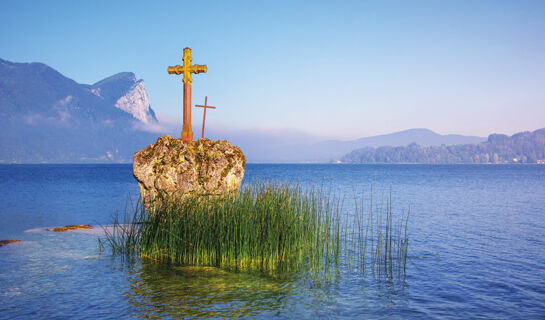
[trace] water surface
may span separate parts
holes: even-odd
[[[3,201],[0,210],[0,239],[19,239],[23,242],[0,247],[0,319],[56,318],[84,319],[105,318],[163,318],[183,316],[187,318],[531,318],[544,318],[545,312],[545,166],[530,165],[248,165],[246,169],[245,182],[254,179],[298,182],[304,185],[321,185],[345,197],[344,208],[351,211],[353,197],[368,196],[373,184],[378,202],[392,190],[394,213],[412,208],[409,224],[410,254],[406,280],[400,281],[384,281],[347,272],[328,285],[314,286],[298,279],[273,279],[255,274],[231,273],[212,268],[199,268],[152,265],[120,260],[99,252],[96,233],[82,232],[55,233],[40,231],[45,227],[87,223],[95,225],[111,223],[114,212],[123,212],[138,196],[138,188],[129,165],[0,165],[0,193]]]

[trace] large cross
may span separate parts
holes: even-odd
[[[205,119],[206,115],[206,109],[209,108],[213,109],[217,108],[213,106],[208,106],[207,103],[207,96],[205,96],[205,101],[204,105],[195,105],[195,107],[200,107],[204,108],[203,118],[202,131],[201,138],[204,138]]]
[[[191,65],[192,58],[191,56],[191,48],[184,48],[183,57],[183,65],[169,66],[168,71],[169,74],[175,74],[179,75],[183,73],[184,88],[183,93],[184,97],[183,102],[184,111],[183,114],[183,126],[181,135],[182,141],[187,142],[193,141],[193,134],[191,124],[191,83],[192,81],[191,72],[196,74],[207,71],[207,65]]]

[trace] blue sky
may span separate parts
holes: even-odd
[[[415,127],[425,127],[438,132],[485,136],[492,132],[511,133],[545,127],[545,1],[178,1],[174,2],[152,1],[4,1],[0,13],[0,58],[16,62],[43,62],[80,83],[93,83],[120,71],[131,71],[144,80],[155,112],[182,122],[182,92],[181,77],[166,74],[167,65],[181,64],[182,48],[192,47],[194,64],[208,64],[208,73],[193,76],[193,103],[203,104],[205,94],[217,109],[207,112],[207,126],[236,129],[297,130],[324,137],[348,139],[387,133]],[[194,109],[193,126],[200,126],[202,111]]]

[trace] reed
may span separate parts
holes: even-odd
[[[354,264],[361,273],[370,272],[377,278],[390,279],[403,279],[406,275],[406,269],[408,254],[409,242],[407,233],[410,212],[410,208],[405,212],[395,215],[392,206],[392,192],[390,187],[388,196],[379,203],[374,203],[375,195],[372,188],[371,191],[369,208],[366,212],[362,197],[359,203],[355,203],[355,212],[352,223],[354,227],[351,237],[345,238],[345,243],[350,243],[352,248],[352,255],[348,255],[348,260],[354,263]]]
[[[378,275],[404,275],[408,245],[406,238],[408,217],[399,225],[394,225],[390,199],[383,214],[371,203],[369,212],[363,210],[363,198],[352,214],[344,213],[341,200],[320,188],[312,188],[305,190],[299,186],[279,183],[266,183],[257,181],[242,187],[239,192],[222,196],[187,196],[182,199],[164,198],[148,210],[139,204],[131,217],[126,215],[124,221],[115,220],[113,229],[107,232],[104,243],[111,247],[113,253],[128,256],[138,256],[145,261],[200,266],[213,266],[229,270],[244,271],[257,271],[276,276],[280,276],[300,272],[310,275],[313,279],[329,279],[343,271],[341,267],[358,266],[358,270],[365,273],[370,262],[372,271]],[[405,230],[405,237],[400,233]]]

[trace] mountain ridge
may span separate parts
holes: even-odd
[[[41,63],[13,63],[0,58],[0,124],[2,134],[0,138],[0,163],[51,163],[104,162],[130,162],[135,151],[144,147],[156,139],[155,135],[134,129],[136,124],[157,122],[157,120],[147,98],[143,80],[137,81],[133,73],[120,73],[97,82],[97,86],[78,83],[64,76],[53,68]],[[100,90],[109,93],[106,97],[100,95]],[[116,105],[120,100],[127,103]]]
[[[532,131],[524,131],[508,136],[504,134],[491,134],[486,141],[476,144],[462,144],[434,146],[423,146],[413,143],[406,146],[400,146],[396,147],[386,146],[375,148],[369,147],[357,149],[352,151],[341,158],[340,163],[393,163],[452,164],[475,163],[545,163],[545,128]]]

